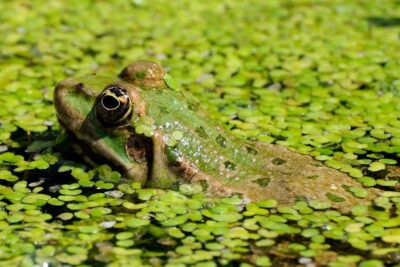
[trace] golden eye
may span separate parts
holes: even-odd
[[[130,97],[125,88],[124,88],[119,85],[111,85],[106,87],[103,91],[98,97],[96,105],[96,115],[99,120],[104,126],[108,127],[119,126],[128,123],[128,119],[129,119],[132,112],[132,105]]]

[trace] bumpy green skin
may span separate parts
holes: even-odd
[[[281,205],[292,203],[297,199],[330,202],[332,206],[346,211],[354,204],[365,202],[377,195],[377,190],[370,190],[368,197],[362,200],[354,197],[346,188],[361,185],[346,175],[321,165],[310,157],[293,152],[281,146],[258,143],[252,143],[237,139],[205,113],[194,99],[182,92],[169,88],[164,80],[165,74],[160,66],[152,62],[141,61],[128,66],[121,72],[120,77],[101,77],[94,75],[78,78],[70,78],[59,83],[55,91],[55,105],[60,123],[95,153],[102,156],[125,172],[125,176],[149,186],[169,188],[182,182],[198,182],[204,185],[210,194],[219,195],[229,195],[238,193],[251,200],[258,200],[270,198],[277,199]],[[116,84],[126,89],[133,104],[133,113],[129,124],[112,128],[104,127],[97,119],[94,110],[96,99],[109,84]],[[131,136],[142,136],[150,145],[150,154],[145,162],[139,162],[131,157],[126,142]]]

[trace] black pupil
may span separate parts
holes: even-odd
[[[110,85],[105,89],[96,102],[96,115],[99,121],[106,127],[116,126],[120,125],[125,124],[131,115],[131,104],[130,99],[128,93],[124,88],[117,85]]]
[[[115,97],[108,95],[107,95],[102,98],[102,103],[105,108],[111,110],[115,109],[119,106],[119,102]]]

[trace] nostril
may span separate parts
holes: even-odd
[[[75,85],[75,89],[79,92],[83,92],[85,87],[84,88],[84,84],[83,83],[79,83]]]
[[[113,110],[119,107],[120,103],[115,97],[109,95],[105,95],[102,99],[102,104],[105,109],[109,110]]]

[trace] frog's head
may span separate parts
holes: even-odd
[[[124,68],[119,77],[107,77],[92,75],[79,78],[69,78],[59,83],[56,87],[54,94],[54,102],[58,118],[62,126],[76,137],[78,142],[85,153],[92,161],[94,156],[102,155],[101,157],[121,168],[128,176],[132,176],[137,180],[145,181],[149,170],[148,164],[151,156],[152,141],[144,136],[136,134],[131,122],[137,117],[144,116],[145,104],[140,95],[141,89],[158,88],[166,87],[164,81],[164,71],[158,64],[146,61],[140,61]]]

